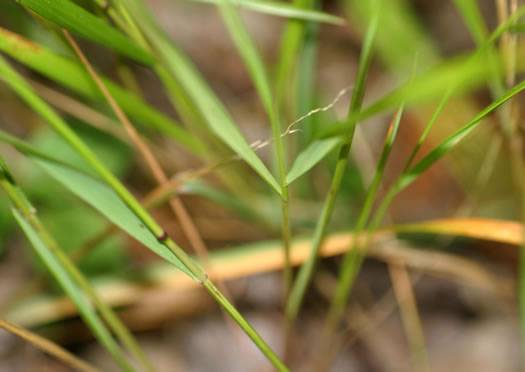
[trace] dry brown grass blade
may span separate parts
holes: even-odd
[[[479,264],[469,259],[437,251],[424,251],[408,247],[397,240],[392,232],[384,230],[375,233],[373,243],[368,252],[368,256],[388,262],[402,262],[409,267],[441,278],[483,289],[497,296],[513,296],[514,292],[512,284],[496,277]],[[120,280],[105,281],[98,286],[99,293],[106,302],[114,306],[140,305],[149,293],[155,292],[160,297],[198,288],[197,284],[178,270],[166,265],[160,265],[157,269],[153,268],[145,274],[148,280],[145,284]],[[228,280],[240,278],[281,269],[284,262],[279,242],[272,242],[264,246],[251,249],[239,249],[231,254],[210,256],[216,277],[222,280]],[[9,311],[9,318],[25,325],[40,324],[76,314],[75,310],[67,298],[57,298],[25,306],[21,305]],[[353,238],[352,234],[344,233],[330,236],[326,239],[320,254],[325,257],[340,255],[347,250]],[[299,265],[307,258],[312,245],[309,240],[294,242],[291,248],[291,260],[293,265]],[[364,241],[368,235],[364,233],[359,237]]]
[[[150,150],[125,114],[106,88],[85,56],[67,30],[62,29],[64,35],[87,70],[101,91],[118,118],[123,125],[126,131],[149,167],[156,181],[161,187],[169,181],[166,175]],[[181,200],[175,194],[169,199],[169,203],[192,247],[202,260],[206,263],[207,259],[207,249],[196,227]]]
[[[148,147],[142,139],[126,115],[108,91],[87,59],[77,44],[66,29],[62,29],[64,35],[87,70],[96,83],[116,115],[123,125],[126,131],[149,167],[160,188],[170,182],[167,176]],[[213,267],[209,259],[208,249],[196,226],[181,199],[174,193],[172,193],[168,203],[181,226],[182,230],[199,258],[203,266],[211,278],[216,278]],[[233,333],[238,337],[240,331],[228,314],[223,309],[223,314],[227,323],[231,328]],[[217,286],[227,297],[231,298],[228,289],[221,280],[217,277]]]
[[[416,299],[414,294],[410,277],[405,265],[401,262],[391,262],[388,266],[394,292],[400,311],[404,327],[412,357],[414,370],[422,372],[426,372],[430,371],[425,344],[424,334],[418,309]]]
[[[520,245],[523,239],[522,234],[523,228],[519,222],[511,221],[476,218],[460,218],[439,219],[415,224],[400,225],[392,228],[397,232],[404,232],[427,233],[446,235],[451,235],[491,241],[514,245]]]
[[[80,359],[59,345],[38,335],[7,321],[0,319],[0,327],[30,343],[41,350],[53,356],[75,370],[83,372],[97,372],[101,370]]]

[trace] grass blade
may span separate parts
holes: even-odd
[[[319,11],[301,8],[295,5],[282,2],[273,1],[247,0],[229,0],[232,4],[238,7],[266,14],[298,20],[325,23],[337,25],[344,25],[345,21],[343,18]],[[199,2],[213,4],[218,4],[223,0],[193,0]]]
[[[289,322],[293,323],[298,313],[308,285],[311,279],[319,253],[320,248],[324,239],[331,216],[336,197],[342,181],[343,175],[345,171],[348,157],[364,95],[369,66],[372,58],[373,45],[379,22],[379,6],[381,2],[377,1],[375,4],[376,8],[376,13],[369,26],[362,49],[359,67],[357,74],[354,92],[352,96],[347,122],[349,130],[344,137],[343,143],[339,151],[339,155],[329,192],[326,198],[323,206],[322,213],[315,228],[312,246],[312,250],[308,259],[299,271],[297,279],[294,284],[286,306],[286,315]]]
[[[153,65],[154,61],[153,57],[102,19],[90,13],[70,0],[17,0],[21,5],[25,6],[49,21],[69,30],[74,33],[87,39],[98,43],[147,65]]]
[[[334,297],[330,310],[328,321],[332,331],[339,322],[343,314],[350,293],[351,287],[360,269],[363,260],[366,254],[367,243],[363,246],[359,246],[357,240],[353,242],[353,247],[347,251],[342,264]],[[403,106],[401,106],[396,113],[390,126],[377,167],[376,172],[367,192],[365,200],[354,229],[354,236],[358,236],[365,228],[369,219],[373,205],[377,198],[377,194],[387,161],[397,134],[403,110]]]
[[[488,35],[488,30],[486,26],[482,15],[480,10],[476,2],[472,0],[454,0],[454,3],[463,17],[467,26],[475,41],[478,45],[483,43],[486,39]]]
[[[392,107],[397,106],[404,102],[408,105],[420,103],[438,98],[443,96],[443,92],[450,92],[452,87],[454,87],[454,94],[464,93],[479,86],[484,83],[491,70],[490,66],[486,62],[486,56],[481,53],[474,53],[469,55],[451,59],[432,69],[416,77],[411,78],[408,82],[379,99],[364,109],[359,116],[359,120],[363,120],[371,117]],[[320,137],[336,136],[346,132],[350,128],[351,124],[346,122],[333,125],[321,132]]]
[[[78,358],[59,345],[38,335],[4,320],[0,319],[0,327],[32,344],[36,347],[63,362],[67,365],[76,370],[83,372],[95,372],[100,371],[86,362]]]
[[[269,80],[266,73],[262,59],[259,54],[257,49],[230,0],[222,0],[219,5],[219,9],[231,35],[244,62],[250,73],[252,79],[264,106],[271,125],[273,138],[275,145],[276,155],[279,168],[280,179],[282,218],[282,232],[283,246],[286,263],[284,273],[284,282],[285,294],[291,288],[292,276],[289,253],[290,237],[291,233],[288,200],[288,188],[286,180],[286,164],[280,125],[276,107],[273,102],[271,89]]]
[[[124,186],[104,165],[97,157],[58,115],[35,94],[30,87],[7,63],[4,59],[0,57],[0,74],[12,89],[18,94],[60,134],[91,166],[115,193],[121,201],[131,209],[140,222],[139,228],[146,230],[162,245],[171,251],[187,270],[195,281],[204,286],[217,301],[233,318],[279,371],[288,371],[286,367],[253,328],[231,304],[209,279],[206,273],[171,239],[165,231],[151,216],[146,210],[131,194]]]
[[[95,311],[84,297],[81,290],[63,265],[59,258],[62,253],[52,237],[49,235],[37,216],[34,208],[30,203],[9,172],[4,162],[0,158],[0,184],[7,193],[14,206],[12,209],[12,214],[28,238],[37,253],[57,280],[66,293],[75,304],[78,310],[89,327],[123,370],[128,371],[133,371],[119,347],[106,327]]]
[[[147,229],[144,226],[140,219],[127,207],[113,190],[94,178],[79,172],[71,168],[42,159],[33,159],[50,175],[78,197],[83,200],[97,210],[109,220],[152,251],[177,267],[191,277],[196,278],[169,249],[159,242],[157,238]]]
[[[0,50],[4,52],[21,63],[63,86],[91,100],[102,100],[102,96],[88,74],[79,63],[71,59],[58,55],[51,50],[34,42],[0,27]],[[204,149],[202,143],[171,119],[159,112],[135,95],[125,90],[109,79],[101,76],[105,85],[115,99],[123,109],[127,113],[136,119],[143,125],[157,130],[173,139],[195,154],[201,154]]]
[[[423,271],[454,282],[465,283],[487,291],[494,295],[513,296],[512,288],[506,285],[504,294],[500,287],[501,281],[482,266],[471,260],[439,251],[428,251],[417,249],[401,249],[400,244],[393,244],[396,229],[405,225],[399,225],[382,229],[372,234],[374,243],[367,252],[369,256],[388,262],[394,260],[401,260],[410,268]],[[282,244],[278,241],[262,241],[211,252],[210,259],[217,275],[226,280],[241,278],[267,272],[281,270],[284,264],[282,253]],[[521,222],[485,219],[451,218],[438,221],[440,229],[436,234],[460,236],[491,242],[513,245],[508,249],[517,249],[523,243]],[[31,299],[9,310],[6,317],[27,327],[32,327],[62,319],[73,315],[70,308],[59,306],[59,300],[39,297]],[[198,288],[198,284],[190,279],[173,266],[163,262],[149,266],[144,273],[149,285],[170,293]],[[150,288],[121,278],[112,278],[106,277],[95,283],[97,291],[104,295],[108,291],[120,293],[130,293],[130,296],[113,298],[109,296],[109,303],[119,306],[125,306],[137,303]],[[320,252],[323,257],[333,257],[343,254],[352,247],[354,237],[352,233],[347,232],[328,235]],[[292,243],[292,265],[300,265],[308,258],[311,247],[311,240],[301,238]],[[435,221],[431,220],[409,225],[403,232],[419,233],[425,230],[425,225],[433,225]],[[463,230],[455,228],[456,224],[462,224],[468,228]],[[366,232],[359,238],[364,242]],[[485,233],[484,228],[489,228]]]
[[[140,2],[136,0],[125,0],[124,4],[130,13],[135,19],[170,73],[176,78],[198,109],[212,131],[255,170],[277,193],[281,195],[281,187],[248,143],[230,116],[226,109],[205,82],[198,72],[185,55],[174,46],[153,21],[146,7]]]
[[[412,167],[401,179],[398,186],[400,189],[404,188],[410,184],[422,173],[436,162],[444,155],[446,154],[477,126],[483,119],[492,113],[500,106],[520,92],[525,89],[525,81],[523,81],[510,90],[504,95],[488,106],[475,117],[451,135],[432,151]]]
[[[287,184],[290,184],[307,172],[317,164],[327,155],[339,145],[341,144],[341,139],[337,138],[329,138],[314,141],[303,150],[301,152],[297,157],[289,171],[286,177]]]
[[[44,243],[35,230],[16,209],[13,209],[13,214],[16,220],[21,227],[37,253],[55,277],[70,299],[74,302],[82,316],[93,332],[123,370],[128,371],[133,371],[133,369],[126,360],[124,355],[111,335],[89,303],[83,297],[81,290],[73,281],[54,256],[49,247]]]

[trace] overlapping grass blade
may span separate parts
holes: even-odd
[[[138,241],[160,256],[176,266],[188,275],[194,278],[192,274],[169,249],[159,242],[157,238],[145,227],[141,221],[123,202],[113,190],[98,180],[65,162],[60,159],[55,158],[52,154],[48,154],[36,149],[28,144],[0,131],[0,142],[8,143],[40,165],[46,172],[74,194],[97,210],[112,222]]]
[[[396,229],[408,233],[431,233],[471,238],[493,243],[510,244],[509,249],[516,249],[523,243],[522,226],[520,222],[488,219],[450,218],[449,219],[425,221],[413,224],[392,226],[373,233],[373,244],[368,251],[369,256],[388,262],[394,259],[402,260],[408,266],[456,282],[466,283],[487,291],[494,295],[512,296],[511,288],[507,287],[504,294],[501,290],[499,280],[481,265],[471,260],[439,251],[428,252],[417,248],[405,249],[394,243]],[[278,241],[262,241],[210,252],[210,261],[217,274],[226,280],[242,278],[282,269],[284,262],[281,252],[282,244]],[[38,296],[22,303],[9,310],[6,317],[27,327],[32,327],[70,317],[74,314],[69,307],[57,306],[63,300],[54,296]],[[124,278],[106,277],[94,281],[94,286],[102,295],[107,294],[108,303],[122,306],[131,305],[142,299],[141,294],[150,290]],[[197,284],[171,265],[164,263],[156,263],[146,267],[142,277],[148,278],[148,284],[157,288],[166,290],[170,293],[196,288]],[[354,238],[352,233],[347,232],[328,235],[321,251],[322,257],[334,257],[345,253],[352,245]],[[302,238],[292,242],[293,264],[298,265],[306,260],[311,249],[311,240]],[[435,224],[440,226],[436,229],[430,232],[428,227]],[[119,294],[112,297],[109,292]],[[129,296],[121,296],[126,292]]]
[[[315,140],[303,150],[300,152],[289,171],[286,177],[287,184],[290,184],[307,172],[317,164],[327,155],[342,143],[340,138],[326,138],[328,139]]]
[[[360,113],[359,120],[363,120],[404,102],[408,105],[432,100],[443,96],[443,91],[456,94],[465,93],[485,83],[488,77],[494,78],[499,76],[493,74],[501,73],[499,66],[500,61],[492,53],[491,49],[494,43],[505,31],[510,29],[515,21],[525,14],[525,6],[521,6],[511,17],[501,24],[480,44],[475,52],[469,55],[452,58],[413,78],[406,83],[371,104]],[[327,137],[339,135],[349,128],[349,123],[337,123],[321,132],[320,137]]]
[[[314,271],[320,248],[324,239],[326,232],[332,213],[336,198],[338,192],[346,169],[348,158],[364,96],[369,67],[372,59],[372,54],[375,36],[379,25],[380,11],[380,6],[383,1],[375,1],[375,16],[370,23],[363,45],[359,66],[357,73],[354,92],[352,96],[348,117],[346,122],[348,129],[344,136],[329,191],[324,202],[322,211],[314,232],[312,242],[312,249],[307,261],[304,263],[299,272],[287,302],[286,309],[286,316],[290,325],[294,322],[298,313],[307,288],[309,284]]]
[[[475,41],[478,45],[484,42],[488,35],[488,30],[485,23],[479,7],[477,3],[473,0],[454,0],[454,3],[463,17],[467,26]]]
[[[62,264],[59,257],[61,252],[55,242],[42,225],[35,213],[35,210],[15,181],[8,170],[4,162],[0,158],[0,184],[8,195],[13,205],[12,212],[13,216],[25,233],[37,253],[62,287],[66,293],[75,304],[79,312],[90,328],[99,340],[113,357],[123,370],[128,371],[134,371],[127,361],[122,351],[94,309],[84,296],[80,287],[71,276],[67,269]]]
[[[150,42],[153,48],[167,69],[180,84],[191,99],[213,132],[255,170],[277,193],[281,194],[281,188],[279,184],[250,146],[223,105],[210,88],[186,56],[180,51],[173,44],[154,22],[144,4],[137,0],[124,0],[124,4]]]
[[[19,95],[60,134],[90,165],[115,193],[121,201],[125,203],[139,219],[141,224],[140,228],[147,229],[158,242],[171,251],[189,272],[194,280],[203,285],[206,289],[216,300],[233,318],[279,371],[287,371],[288,369],[260,336],[207,277],[206,273],[170,238],[164,230],[151,216],[146,210],[131,194],[124,186],[104,165],[97,157],[55,112],[41,100],[27,84],[9,65],[4,59],[0,57],[0,75],[9,86]]]
[[[412,104],[421,103],[442,97],[443,92],[451,91],[451,87],[455,87],[454,94],[464,93],[477,87],[485,83],[488,76],[491,71],[489,66],[486,62],[486,55],[475,53],[470,55],[451,59],[425,73],[410,79],[409,81],[371,104],[362,111],[358,120],[363,120],[405,102],[407,106]],[[351,124],[347,123],[339,123],[329,127],[320,133],[321,137],[337,136],[343,133],[349,129]]]
[[[37,96],[31,88],[7,63],[4,59],[0,58],[0,75],[9,86],[17,93],[58,132],[87,162],[108,184],[115,193],[113,201],[119,200],[123,205],[127,204],[130,216],[136,215],[134,230],[138,226],[142,230],[147,230],[154,238],[149,237],[164,247],[163,254],[167,257],[172,257],[173,262],[181,266],[181,257],[175,257],[170,251],[171,247],[167,247],[158,241],[158,237],[164,234],[163,229],[159,226],[120,182],[102,163],[96,156],[56,113],[44,102]],[[195,274],[188,266],[192,265],[192,261],[182,263],[190,273]],[[100,199],[101,208],[105,202],[105,199]],[[113,198],[110,194],[106,194],[103,198]],[[68,182],[75,182],[74,178],[65,180]],[[103,192],[102,184],[100,183],[99,192]],[[83,180],[79,183],[89,182],[78,175]],[[147,224],[148,229],[140,227]],[[77,186],[72,184],[69,186],[74,188]],[[96,194],[92,197],[99,198]],[[181,249],[177,246],[174,250]],[[92,187],[97,187],[93,183]],[[69,176],[73,177],[71,173]]]
[[[34,159],[45,171],[78,197],[89,204],[112,222],[138,241],[160,256],[176,266],[188,275],[194,278],[195,277],[168,248],[159,242],[157,238],[145,227],[141,221],[122,201],[114,191],[99,181],[87,175],[65,166],[41,159]]]
[[[103,97],[84,68],[74,60],[59,55],[47,48],[0,27],[0,50],[32,69],[40,73],[50,79],[91,100],[101,100]],[[201,154],[203,150],[203,144],[174,121],[158,111],[130,92],[125,90],[109,79],[101,76],[106,87],[125,112],[137,120],[141,125],[153,128],[173,139],[194,153]]]
[[[15,208],[12,213],[23,230],[35,249],[37,253],[58,281],[68,296],[75,304],[79,312],[90,328],[100,341],[121,367],[124,371],[133,371],[119,347],[99,317],[91,306],[84,297],[81,290],[62,267],[49,248],[40,238],[38,234],[33,228]]]
[[[281,37],[279,52],[279,57],[276,68],[275,87],[277,103],[281,114],[285,108],[283,106],[287,93],[288,88],[290,88],[290,82],[295,80],[290,78],[293,76],[293,70],[300,47],[303,40],[306,25],[304,21],[289,19]],[[297,8],[311,10],[314,6],[316,0],[293,0],[293,6]]]
[[[410,184],[422,173],[446,154],[466,136],[486,117],[492,113],[499,107],[517,94],[525,89],[525,81],[522,81],[504,95],[491,104],[483,110],[471,120],[455,132],[448,137],[443,142],[406,172],[406,173],[400,180],[398,187],[400,188],[404,188]]]
[[[232,4],[238,7],[266,14],[298,20],[341,25],[345,24],[345,20],[343,18],[319,11],[301,8],[293,4],[289,4],[284,2],[262,0],[230,0]],[[214,4],[218,4],[223,0],[193,0],[198,2]]]
[[[353,282],[359,271],[363,260],[366,254],[367,241],[364,246],[359,246],[357,240],[354,240],[352,248],[348,250],[344,257],[341,267],[334,297],[330,310],[329,321],[333,327],[339,322],[343,313]],[[366,226],[368,222],[373,205],[377,198],[377,192],[379,188],[386,165],[390,153],[397,134],[403,110],[403,104],[397,111],[389,129],[377,166],[376,172],[367,192],[365,200],[354,229],[354,236],[359,236]]]
[[[286,171],[285,156],[282,141],[281,130],[278,113],[272,97],[272,93],[269,80],[263,62],[255,45],[230,0],[222,0],[219,4],[220,12],[250,74],[256,89],[261,99],[272,128],[272,133],[276,151],[276,156],[279,169],[280,180],[282,219],[282,229],[283,249],[287,264],[285,265],[284,282],[285,291],[289,290],[292,280],[292,271],[290,263],[289,250],[291,235],[288,199],[288,188],[286,180]]]
[[[34,11],[45,19],[89,40],[91,40],[147,65],[151,65],[155,63],[153,57],[140,47],[117,30],[111,26],[104,20],[90,13],[70,0],[16,0],[21,4]]]

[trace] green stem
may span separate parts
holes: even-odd
[[[260,336],[235,308],[224,296],[210,280],[207,279],[203,284],[206,289],[216,300],[230,315],[259,348],[266,356],[276,369],[280,372],[290,371]]]
[[[159,241],[172,251],[177,258],[182,262],[191,273],[195,280],[200,283],[209,282],[205,273],[174,241],[169,238],[164,230],[150,215],[146,210],[123,185],[104,165],[98,158],[64,121],[38,96],[34,93],[32,89],[9,65],[4,59],[0,57],[0,75],[3,75],[7,84],[18,94],[64,138],[68,142],[77,150],[100,176],[117,194],[129,208],[133,211],[146,227]],[[268,347],[243,318],[244,326],[240,324],[242,328],[248,327],[255,336],[251,337],[257,345],[264,353],[268,355]],[[214,293],[219,294],[219,298],[225,299],[218,290],[214,290]],[[270,353],[274,359],[277,358],[274,353]],[[241,317],[239,313],[235,312],[239,318]],[[225,303],[220,301],[221,306]]]
[[[16,183],[11,175],[2,159],[0,157],[0,184],[5,191],[16,208],[39,236],[42,241],[54,254],[66,270],[73,278],[88,294],[102,314],[105,316],[112,312],[110,308],[104,305],[100,300],[85,278],[75,266],[71,262],[42,224],[37,215],[36,210]],[[79,306],[78,308],[84,319],[91,329],[122,369],[130,372],[134,371],[117,344],[115,343],[106,329],[95,326],[92,316],[86,312]],[[118,337],[123,336],[122,340],[130,341],[138,347],[125,327],[121,324],[113,329]],[[113,321],[108,325],[113,326],[120,322],[113,313],[109,318]],[[139,354],[145,358],[145,354],[140,351]],[[136,347],[130,350],[135,351]],[[151,367],[150,371],[155,370]]]
[[[292,289],[286,308],[286,316],[290,326],[294,323],[303,300],[307,288],[310,282],[324,237],[331,218],[333,209],[340,186],[347,166],[349,154],[357,123],[357,118],[361,109],[364,95],[367,76],[372,54],[372,48],[379,21],[378,12],[376,10],[376,15],[372,20],[367,31],[363,46],[354,92],[351,103],[347,122],[350,128],[349,132],[345,136],[341,147],[329,191],[324,203],[322,212],[315,229],[312,244],[312,248],[308,258],[299,271],[298,277]]]

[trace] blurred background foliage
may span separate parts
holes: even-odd
[[[347,232],[357,223],[396,105],[407,103],[374,206],[378,204],[398,176],[446,90],[456,84],[457,90],[444,108],[418,154],[416,162],[523,78],[525,46],[519,30],[503,37],[514,37],[515,77],[511,84],[504,42],[499,43],[496,78],[489,55],[471,56],[500,22],[497,9],[504,1],[468,1],[384,0],[366,90],[364,107],[378,110],[358,125],[328,233]],[[232,296],[272,346],[282,351],[282,287],[270,254],[257,256],[255,252],[277,252],[282,219],[278,197],[250,167],[237,159],[188,98],[175,100],[158,71],[79,36],[78,43],[100,74],[116,83],[112,92],[140,131],[168,176],[196,178],[181,185],[177,190],[218,266],[230,273]],[[354,336],[346,337],[333,370],[378,371],[429,370],[517,371],[520,358],[516,296],[478,288],[483,280],[471,273],[471,264],[479,265],[515,290],[519,251],[503,239],[482,240],[408,233],[393,239],[417,252],[448,252],[469,261],[454,262],[451,271],[416,279],[424,270],[411,263],[411,272],[429,354],[427,367],[410,363],[411,351],[403,331],[402,313],[396,311],[386,320],[371,310],[392,289],[385,262],[399,262],[393,255],[367,261],[360,275],[349,308],[359,326],[351,327]],[[118,232],[99,243],[89,243],[107,229],[108,221],[10,145],[0,143],[0,152],[49,232],[66,251],[85,250],[78,265],[108,302],[122,310],[123,319],[138,335],[160,370],[254,370],[268,366],[251,348],[245,361],[234,350],[218,343],[235,339],[215,308],[164,264],[130,237]],[[148,167],[85,71],[77,72],[78,61],[57,26],[12,0],[3,0],[0,5],[0,50],[43,98],[60,112],[67,122],[140,201],[157,185]],[[383,222],[384,226],[456,217],[516,221],[521,220],[521,193],[512,164],[512,138],[505,127],[506,106],[490,117],[395,198]],[[342,0],[315,3],[296,1],[298,7],[318,9],[346,20],[344,25],[301,21],[240,9],[243,22],[258,47],[272,82],[278,79],[282,31],[293,22],[306,26],[296,60],[285,79],[280,116],[282,133],[294,121],[314,109],[328,106],[342,90],[354,84],[365,31],[373,16],[373,1]],[[147,5],[171,39],[185,52],[230,113],[249,143],[271,141],[256,152],[276,175],[279,161],[274,154],[271,127],[252,80],[215,6],[193,1],[147,0]],[[45,276],[45,267],[21,235],[10,212],[8,196],[0,192],[0,303],[5,314],[110,369],[112,365],[78,321],[73,310],[60,303],[60,287],[48,283],[27,291],[27,282]],[[6,86],[0,82],[0,129],[92,175],[86,161]],[[293,237],[309,238],[317,224],[338,158],[338,146],[333,145],[319,162],[290,186],[290,212]],[[293,370],[310,370],[303,356],[312,350],[308,340],[318,336],[340,262],[336,257],[321,260],[306,301],[289,359]],[[332,108],[312,115],[293,126],[298,130],[282,136],[288,170],[302,150],[345,120],[351,91],[338,100]],[[1,371],[61,370],[57,361],[6,340]],[[191,253],[191,244],[166,204],[154,208],[152,214],[178,245]],[[112,24],[94,0],[75,0],[78,5]],[[480,13],[460,12],[461,5],[478,4]],[[515,137],[523,137],[523,118],[518,116]],[[523,93],[512,98],[518,112],[523,106]],[[362,332],[362,324],[369,325],[374,331]],[[471,231],[486,228],[473,222]],[[194,173],[212,166],[198,178]],[[253,347],[243,339],[239,347]],[[495,79],[505,90],[494,88]],[[498,225],[493,231],[508,231]],[[173,292],[178,284],[185,290]]]

